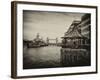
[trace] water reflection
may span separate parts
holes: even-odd
[[[24,53],[23,57],[24,55],[23,60],[23,68],[25,69],[40,68],[45,68],[56,67],[60,67],[61,66],[60,55],[61,55],[60,52],[61,47],[55,46],[46,46],[48,47],[34,48],[24,48],[24,52],[23,55]]]

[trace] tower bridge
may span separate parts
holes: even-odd
[[[51,39],[47,37],[47,42],[48,46],[60,46],[60,43],[58,42],[58,38],[53,39],[55,38]],[[52,43],[52,41],[53,41],[53,42]]]

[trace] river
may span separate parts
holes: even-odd
[[[61,59],[60,58],[61,54],[60,51],[61,47],[55,46],[45,46],[47,47],[33,48],[24,48],[23,51],[23,68],[26,69],[42,68],[48,68],[59,67],[63,66],[61,64]]]

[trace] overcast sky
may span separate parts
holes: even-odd
[[[52,39],[56,38],[57,37],[60,41],[61,39],[61,37],[65,35],[64,34],[68,29],[73,21],[74,20],[81,20],[81,17],[85,14],[81,13],[67,13],[51,12],[36,11],[32,11],[24,10],[23,13],[23,38],[29,40],[33,40],[36,36],[37,33],[41,34],[40,35],[44,40],[48,37]]]

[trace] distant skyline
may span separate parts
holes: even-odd
[[[60,12],[50,12],[36,11],[32,11],[24,10],[23,13],[23,38],[27,40],[32,40],[36,37],[37,33],[39,33],[42,39],[43,38],[44,40],[48,37],[52,39],[56,38],[60,39],[58,40],[61,41],[61,37],[65,35],[64,34],[68,29],[73,21],[76,20],[81,21],[81,17],[85,14],[83,13],[71,13],[65,12],[67,13],[63,12],[62,13]]]

